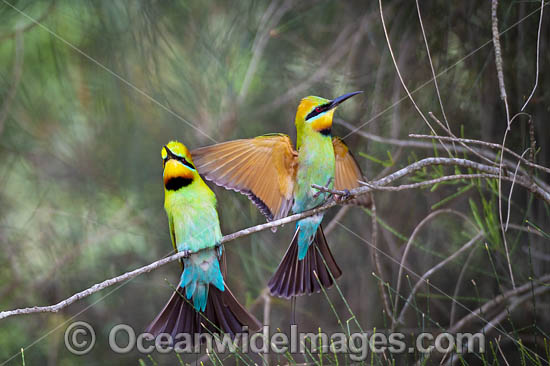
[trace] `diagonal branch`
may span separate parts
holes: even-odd
[[[182,258],[190,254],[186,252],[180,252],[154,262],[145,266],[104,281],[94,285],[86,290],[81,291],[58,303],[50,306],[37,306],[0,312],[0,320],[11,316],[25,314],[49,312],[57,312],[73,303],[101,290],[121,282],[124,282],[141,274],[149,272],[167,264],[173,262]],[[220,244],[226,243],[245,236],[289,223],[310,216],[326,210],[336,205],[337,201],[330,201],[324,205],[312,210],[290,216],[274,221],[241,230],[223,237]]]
[[[397,318],[397,322],[402,324],[404,320],[404,316],[408,308],[412,302],[412,300],[418,290],[423,283],[427,282],[429,277],[434,273],[445,266],[448,263],[453,260],[473,245],[484,236],[484,232],[479,232],[479,233],[451,255],[450,255],[422,275],[413,288],[406,301]]]
[[[489,166],[464,159],[450,158],[426,158],[409,165],[383,178],[371,182],[365,186],[348,191],[329,191],[346,198],[339,200],[331,200],[316,208],[302,213],[292,215],[281,219],[247,228],[241,230],[223,237],[220,244],[228,243],[239,238],[286,224],[323,212],[337,205],[344,205],[351,204],[350,197],[366,194],[374,190],[382,189],[387,185],[399,179],[425,167],[434,165],[457,166],[465,167],[487,173],[478,177],[486,176],[492,178],[498,174],[499,168]],[[156,269],[162,266],[180,259],[190,253],[180,252],[142,267],[96,284],[89,288],[79,292],[56,304],[48,306],[37,306],[4,311],[0,312],[0,320],[15,315],[49,312],[56,312],[107,287],[126,281],[139,275]],[[504,171],[502,178],[509,180],[515,179],[516,183],[541,196],[546,202],[550,203],[550,193],[540,187],[523,176],[514,176]],[[448,177],[443,177],[427,182],[432,184],[437,180],[463,179],[469,175],[457,175]],[[418,183],[408,185],[407,189],[418,188]],[[327,188],[313,185],[314,189],[325,190]],[[470,178],[475,175],[471,173]],[[396,187],[387,187],[391,189]]]

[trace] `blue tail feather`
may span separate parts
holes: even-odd
[[[301,220],[297,222],[296,227],[300,230],[298,234],[298,259],[302,261],[305,257],[307,252],[310,245],[313,241],[315,237],[318,228],[322,220],[323,215],[316,215]]]
[[[180,287],[185,288],[185,295],[188,300],[192,299],[194,308],[198,311],[205,311],[208,297],[208,290],[209,284],[212,284],[221,291],[224,291],[224,283],[222,274],[220,268],[218,258],[214,249],[210,250],[204,250],[198,253],[192,255],[188,258],[184,260],[184,270],[181,277]]]

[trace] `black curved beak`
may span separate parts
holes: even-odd
[[[165,149],[167,153],[167,157],[166,160],[173,159],[177,159],[177,156],[171,152],[171,151],[165,144],[164,149]]]
[[[360,94],[364,92],[362,91],[355,91],[357,92],[353,92],[342,95],[334,99],[330,102],[329,109],[332,109],[337,107],[338,105],[352,97],[358,94]]]

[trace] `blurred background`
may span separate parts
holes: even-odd
[[[176,138],[191,148],[279,131],[295,139],[294,116],[300,98],[311,94],[329,98],[363,89],[364,93],[338,108],[333,134],[345,138],[368,179],[379,178],[424,157],[446,154],[431,141],[410,139],[409,133],[430,134],[429,128],[406,95],[394,67],[383,30],[377,1],[169,1],[93,2],[8,0],[0,2],[0,310],[53,304],[96,283],[147,264],[170,253],[171,247],[163,204],[161,146]],[[511,288],[498,221],[498,199],[493,182],[461,182],[425,189],[375,193],[382,274],[373,267],[372,211],[352,207],[331,223],[340,208],[331,209],[324,218],[329,243],[344,273],[336,289],[297,300],[296,317],[301,331],[373,330],[391,327],[377,286],[382,278],[394,290],[404,247],[418,223],[438,209],[459,211],[466,219],[450,212],[438,214],[417,231],[405,264],[420,275],[460,248],[481,229],[486,233],[472,251],[458,256],[429,280],[443,292],[422,286],[399,328],[413,334],[422,329],[439,332],[486,301]],[[441,106],[435,87],[415,1],[383,0],[384,19],[399,69],[420,110],[426,115],[431,111],[458,136],[501,144],[506,126],[506,115],[499,93],[491,30],[491,2],[420,1],[422,20],[440,92]],[[121,356],[108,349],[108,333],[115,324],[126,323],[141,331],[154,318],[171,294],[171,285],[178,281],[179,265],[174,263],[97,293],[54,314],[23,315],[0,320],[0,362],[22,365],[21,347],[28,365],[102,365],[177,364],[195,361],[197,357],[153,354],[150,359],[136,351]],[[229,260],[228,282],[238,299],[264,321],[268,316],[271,326],[287,329],[291,315],[290,302],[272,298],[266,305],[264,288],[287,247],[293,232],[293,223],[275,232],[266,231],[231,242],[226,246]],[[498,12],[506,86],[511,113],[520,111],[535,82],[540,1],[500,1]],[[508,238],[516,281],[520,285],[549,272],[549,205],[523,188],[514,187]],[[524,111],[531,117],[519,115],[505,144],[520,155],[531,146],[530,134],[536,138],[535,161],[544,166],[550,165],[549,88],[548,17],[544,14],[541,31],[538,88]],[[517,311],[511,311],[500,328],[544,358],[550,328],[549,297],[534,297]],[[211,185],[218,197],[220,218],[224,235],[266,221],[257,209],[243,196]],[[72,318],[94,325],[98,345],[86,356],[74,356],[64,348],[63,333]],[[518,343],[503,340],[500,346],[509,360],[520,360],[523,355]],[[400,309],[418,277],[402,278]],[[402,183],[428,179],[435,169],[429,168]],[[464,359],[465,364],[483,364],[477,354]],[[477,332],[485,324],[478,322],[467,329]],[[298,354],[294,362],[315,362]],[[271,355],[271,364],[289,362]],[[502,361],[500,352],[486,355]],[[413,355],[404,364],[423,358]],[[452,297],[465,306],[453,306]],[[374,363],[388,364],[376,357]]]

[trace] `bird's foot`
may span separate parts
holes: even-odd
[[[343,202],[345,202],[353,198],[353,196],[349,190],[344,188],[343,193],[344,194],[338,195],[338,201]]]
[[[190,250],[183,250],[183,258],[188,259],[192,253]]]

